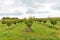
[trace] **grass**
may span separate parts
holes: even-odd
[[[39,22],[34,22],[31,28],[32,28],[33,32],[25,32],[23,31],[26,26],[25,25],[23,22],[18,24],[18,23],[15,25],[13,24],[11,25],[12,29],[8,29],[8,26],[6,24],[2,24],[0,23],[0,40],[60,40],[60,29],[57,30],[55,28],[50,28],[49,26],[52,26],[52,24],[51,25],[49,21],[46,24],[40,23]],[[60,22],[57,23],[55,26],[56,28],[60,28],[59,26],[60,26]],[[50,25],[48,26],[48,25]]]

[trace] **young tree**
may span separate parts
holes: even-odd
[[[57,20],[52,20],[54,19],[50,20],[50,21],[53,26],[53,27],[57,24]]]
[[[44,25],[47,21],[48,20],[43,20]]]
[[[47,18],[42,18],[42,22],[45,24],[47,22]]]
[[[10,22],[8,22],[6,23],[8,27],[13,23]]]
[[[1,18],[4,19],[5,19],[5,17]]]
[[[6,28],[8,29],[12,29],[14,27],[10,26],[13,24],[10,22],[8,22],[6,23],[8,27]]]
[[[40,18],[36,19],[40,22],[42,22],[42,19]]]
[[[31,27],[33,23],[33,18],[28,18],[30,19],[25,19],[24,21],[27,27],[26,30],[26,31],[30,32],[28,31],[32,31]]]
[[[12,23],[16,25],[17,22],[14,22]]]
[[[3,19],[1,22],[2,24],[6,24],[6,23]]]

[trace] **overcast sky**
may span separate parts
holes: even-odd
[[[32,16],[35,17],[47,17],[50,16],[48,17],[52,16],[50,17],[58,16],[56,17],[60,16],[60,0],[0,0],[0,17],[6,16],[13,17],[19,17],[20,18]]]

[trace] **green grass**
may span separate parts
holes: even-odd
[[[52,24],[51,25],[49,21],[46,24],[40,23],[39,22],[34,22],[31,28],[32,28],[33,32],[25,32],[23,31],[25,27],[26,27],[24,23],[19,23],[19,24],[17,23],[16,25],[13,24],[10,27],[12,27],[12,29],[8,29],[8,26],[6,24],[2,24],[0,23],[0,40],[60,40],[60,30],[56,30],[55,28],[51,28],[49,26],[52,26]],[[60,22],[57,23],[57,24],[55,25],[56,28],[60,28],[59,26],[60,26]],[[50,25],[48,26],[48,25]]]

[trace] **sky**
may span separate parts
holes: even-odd
[[[42,17],[60,17],[60,0],[0,0],[0,18],[5,17],[14,17],[23,18],[27,17],[27,18],[32,16],[33,17],[41,18]]]

